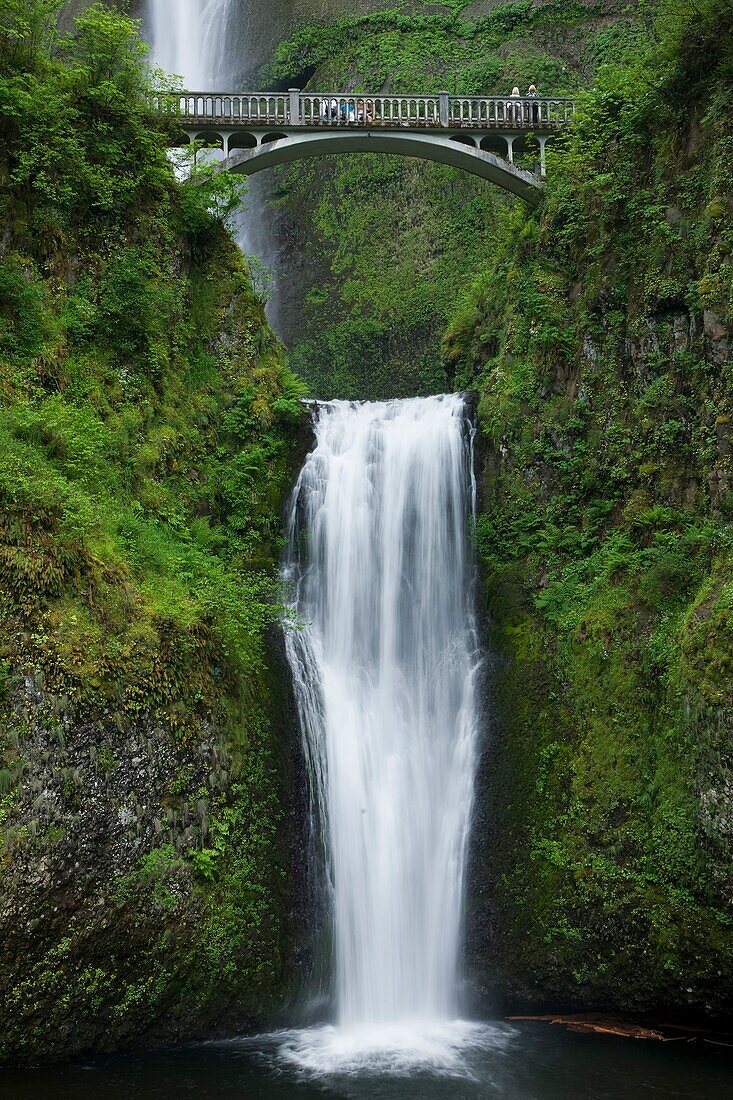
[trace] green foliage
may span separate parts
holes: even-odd
[[[495,238],[495,223],[506,197],[484,183],[445,167],[392,157],[366,155],[328,160],[279,173],[277,208],[302,259],[304,308],[292,349],[292,363],[320,397],[387,397],[441,391],[454,385],[435,351],[466,280],[490,264]],[[585,37],[607,22],[592,8],[571,1],[534,5],[521,0],[496,6],[479,19],[473,5],[457,2],[426,13],[424,6],[394,5],[387,9],[304,23],[277,49],[272,78],[312,90],[340,88],[386,92],[447,90],[467,94],[506,94],[517,81],[526,89],[531,82],[556,95],[574,91],[586,67]]]
[[[150,850],[141,857],[136,871],[118,880],[113,886],[113,899],[115,904],[120,907],[139,897],[139,888],[142,886],[147,904],[158,918],[174,911],[179,904],[181,892],[177,887],[180,874],[185,872],[185,863],[172,846],[167,846]]]
[[[40,353],[46,342],[53,334],[53,327],[46,308],[46,287],[40,282],[34,281],[23,268],[21,257],[10,255],[0,266],[0,353],[4,359],[14,363],[26,361]]]
[[[303,388],[286,369],[242,264],[222,228],[237,196],[205,171],[194,187],[177,184],[165,153],[165,134],[147,109],[147,85],[135,23],[98,5],[86,10],[70,40],[56,39],[54,7],[38,3],[26,19],[20,7],[9,11],[7,37],[17,69],[3,77],[25,95],[4,156],[11,184],[6,201],[15,246],[0,263],[3,291],[0,438],[0,497],[6,510],[8,547],[0,561],[0,572],[20,614],[35,614],[70,585],[92,606],[92,618],[122,633],[158,630],[157,619],[189,630],[198,622],[215,627],[230,662],[254,661],[271,593],[260,572],[272,562],[279,527],[278,502],[287,472],[285,430],[297,422]],[[104,631],[88,622],[80,671],[95,659],[106,664]],[[38,24],[41,46],[19,47],[29,20]],[[198,264],[181,278],[180,240]],[[22,550],[28,536],[40,541],[42,552],[30,558]],[[43,237],[55,242],[50,256]]]
[[[721,803],[731,758],[720,737],[733,715],[729,606],[733,507],[725,486],[732,473],[728,423],[733,394],[725,344],[731,325],[730,235],[717,212],[730,206],[732,117],[727,87],[732,5],[661,4],[642,41],[627,27],[605,28],[594,42],[627,41],[583,98],[579,122],[552,156],[545,207],[536,215],[521,209],[501,215],[493,259],[464,296],[443,345],[459,385],[478,389],[489,479],[487,508],[477,524],[495,647],[505,656],[494,688],[501,729],[490,782],[496,819],[489,842],[499,964],[513,984],[535,997],[592,1006],[650,1007],[662,1004],[725,1011],[733,972],[733,932],[728,901],[731,838]]]
[[[0,705],[5,704],[9,701],[12,670],[12,666],[8,660],[2,660],[0,663]]]
[[[497,5],[482,19],[466,20],[461,13],[466,3],[452,4],[453,12],[427,13],[390,9],[363,14],[345,14],[333,21],[317,21],[300,24],[291,37],[278,46],[269,76],[279,81],[298,82],[308,78],[317,91],[347,86],[337,83],[339,76],[346,76],[354,90],[433,93],[446,88],[459,94],[500,94],[511,89],[513,72],[503,62],[508,42],[535,33],[542,38],[554,25],[568,26],[588,20],[588,9],[576,0],[552,0],[537,7],[527,0],[514,0]],[[490,56],[497,66],[491,83],[480,88],[475,86],[475,74]],[[573,86],[573,79],[566,69],[563,78]],[[563,86],[551,90],[562,95]]]
[[[120,759],[112,750],[109,746],[105,746],[100,752],[97,758],[98,765],[103,771],[107,772],[111,771],[120,765]]]
[[[136,822],[116,857],[84,849],[72,913],[50,908],[23,949],[0,952],[0,982],[12,1016],[2,1051],[44,1057],[147,1033],[165,1011],[184,1020],[220,1018],[232,1008],[257,1013],[275,996],[282,972],[283,913],[278,791],[265,665],[265,628],[278,613],[276,567],[280,549],[282,500],[291,483],[291,452],[301,424],[304,386],[289,370],[242,256],[226,229],[240,192],[230,177],[199,171],[189,185],[180,183],[167,156],[167,122],[149,110],[149,93],[164,82],[148,74],[136,24],[110,6],[88,6],[67,38],[57,34],[58,4],[9,0],[0,11],[0,214],[6,227],[0,257],[0,839],[4,888],[9,895],[26,888],[28,859],[47,859],[53,877],[66,833],[83,836],[88,778],[102,813],[127,779],[133,745],[143,742],[171,774],[149,798],[143,823],[123,803],[111,811]],[[22,753],[47,734],[53,774],[55,819],[36,793]],[[36,684],[30,711],[6,707],[21,676]],[[209,742],[228,765],[203,768]],[[89,728],[104,734],[103,744],[83,745]],[[215,828],[232,813],[238,828],[219,834]],[[108,875],[112,858],[126,870]],[[99,963],[89,957],[103,941]],[[114,928],[105,919],[114,904]]]
[[[207,882],[213,882],[216,878],[216,863],[219,852],[215,849],[204,849],[200,850],[190,850],[189,857],[196,873],[198,875]]]

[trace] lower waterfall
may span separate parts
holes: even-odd
[[[457,1022],[464,878],[476,755],[478,650],[474,616],[472,549],[468,541],[474,493],[471,435],[463,397],[454,395],[376,403],[329,402],[314,407],[315,447],[301,471],[291,502],[286,575],[293,587],[292,622],[286,636],[313,795],[314,812],[323,845],[333,929],[335,1027],[301,1033],[293,1055],[312,1068],[342,1066],[379,1056],[412,1062],[450,1061],[472,1025]]]

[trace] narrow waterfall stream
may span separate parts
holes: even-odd
[[[463,399],[455,395],[372,404],[337,401],[318,406],[315,415],[316,444],[299,477],[291,503],[289,560],[285,571],[295,584],[294,610],[299,621],[287,636],[287,651],[294,678],[318,822],[324,842],[333,915],[335,1027],[302,1052],[307,1062],[322,1056],[326,1065],[380,1054],[398,1061],[451,1061],[469,1026],[457,1022],[465,854],[471,811],[477,724],[476,682],[479,663],[473,610],[471,550],[466,541],[473,500],[471,441]]]
[[[145,0],[145,22],[154,64],[167,73],[178,76],[189,90],[245,90],[257,69],[265,61],[274,40],[287,29],[292,0],[274,0],[266,5],[259,0]],[[268,305],[268,315],[272,324],[277,325],[279,275],[277,261],[277,246],[267,206],[270,184],[266,178],[256,175],[247,180],[247,194],[242,205],[233,216],[233,232],[242,251],[259,259],[272,280],[273,295]],[[212,156],[223,155],[214,149]]]
[[[234,68],[234,42],[233,29],[236,12],[236,0],[148,0],[148,19],[155,61],[164,71],[181,76],[189,88],[198,91],[212,89],[227,83]]]

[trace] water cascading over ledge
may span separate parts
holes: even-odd
[[[156,63],[165,71],[182,77],[188,86],[197,90],[213,86],[218,82],[230,80],[234,69],[234,61],[231,48],[236,11],[232,0],[188,0],[184,4],[179,0],[148,0],[148,20]]]
[[[266,6],[258,0],[145,0],[142,8],[154,64],[169,74],[180,77],[185,87],[195,91],[213,88],[245,89],[253,78],[252,73],[268,59],[267,45],[285,33],[289,24],[290,6],[288,0],[273,0]],[[246,255],[257,257],[269,274],[265,276],[254,262],[255,279],[272,279],[273,296],[267,306],[270,323],[276,323],[281,309],[280,277],[276,243],[271,228],[271,218],[266,211],[270,184],[264,178],[253,178],[248,183],[246,196],[233,216],[233,230],[238,243]],[[208,155],[216,159],[224,155],[213,149]]]
[[[325,850],[334,942],[333,992],[336,1027],[299,1034],[292,1055],[314,1069],[339,1067],[377,1056],[409,1061],[452,1059],[470,1026],[457,1023],[464,878],[477,742],[477,678],[480,661],[475,630],[472,554],[468,539],[474,492],[470,431],[463,397],[457,395],[370,404],[337,401],[315,407],[316,444],[301,473],[291,503],[289,557],[285,573],[294,585],[294,625],[286,636],[312,786],[315,814]]]

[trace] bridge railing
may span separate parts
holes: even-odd
[[[314,95],[308,94],[300,96],[300,124],[306,126],[352,124],[391,126],[418,126],[431,128],[440,126],[440,112],[439,97],[411,95],[399,96],[385,96],[345,95],[336,93],[332,95]]]
[[[572,121],[575,111],[574,102],[565,98],[515,97],[457,97],[449,97],[449,127],[528,129],[534,128],[553,129],[565,125]]]
[[[289,124],[290,118],[290,96],[277,93],[215,93],[185,92],[181,93],[166,93],[154,95],[151,101],[154,109],[164,114],[177,116],[181,121],[217,125],[228,125],[233,123],[277,125]]]
[[[576,107],[571,99],[552,97],[477,97],[440,95],[380,95],[329,93],[302,93],[294,90],[286,93],[226,93],[196,92],[164,93],[152,96],[152,106],[162,113],[176,115],[182,123],[197,127],[268,126],[312,127],[350,125],[382,127],[449,128],[528,130],[534,129],[553,130],[572,122]]]

